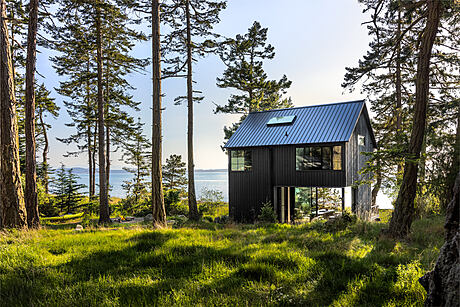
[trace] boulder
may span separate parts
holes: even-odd
[[[73,230],[78,231],[83,231],[84,229],[82,225],[78,224],[77,224],[75,229]]]
[[[144,221],[147,221],[145,222],[149,221],[153,221],[153,214],[148,214],[144,217]]]

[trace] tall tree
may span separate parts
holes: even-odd
[[[166,159],[166,163],[163,167],[163,180],[165,189],[173,189],[181,191],[185,191],[185,187],[187,186],[186,167],[186,163],[182,161],[182,156],[173,154],[168,158]]]
[[[138,118],[138,121],[133,128],[134,133],[130,136],[129,140],[124,144],[125,150],[122,159],[125,163],[134,167],[135,168],[123,167],[124,170],[134,175],[134,178],[130,181],[125,181],[124,187],[128,194],[134,195],[134,200],[137,205],[142,195],[147,194],[147,188],[148,184],[145,179],[149,175],[151,156],[151,144],[143,133],[143,128],[142,130],[143,125]]]
[[[222,77],[217,79],[217,86],[221,88],[230,88],[238,90],[238,94],[232,94],[229,99],[227,105],[221,106],[217,106],[216,113],[232,113],[243,114],[240,122],[235,124],[231,128],[224,127],[225,138],[229,139],[241,122],[249,112],[292,107],[291,98],[282,98],[292,83],[285,75],[278,81],[274,80],[269,80],[267,75],[263,68],[263,64],[264,60],[270,60],[274,58],[275,54],[274,47],[266,42],[268,29],[261,26],[256,20],[245,35],[237,35],[234,39],[230,39],[222,44],[223,47],[220,53],[221,58],[226,67]]]
[[[35,80],[36,58],[36,51],[38,24],[38,0],[30,0],[29,7],[28,35],[27,40],[26,76],[25,107],[25,124],[26,146],[26,163],[25,186],[25,203],[27,211],[27,220],[29,228],[37,228],[40,223],[39,219],[36,174],[36,152],[35,129]]]
[[[97,120],[99,129],[98,130],[98,151],[99,173],[99,224],[111,223],[108,200],[108,192],[106,170],[106,164],[105,129],[105,108],[103,90],[103,74],[102,33],[102,27],[101,4],[96,2],[95,7],[96,42],[97,54],[97,105],[98,115]]]
[[[394,205],[395,209],[391,218],[389,228],[389,233],[395,237],[404,237],[409,233],[414,213],[414,201],[416,194],[417,180],[418,162],[425,134],[427,106],[429,97],[429,87],[430,63],[432,48],[435,40],[443,10],[443,1],[427,1],[426,6],[427,15],[425,28],[421,37],[420,48],[418,56],[417,71],[415,86],[416,87],[414,113],[413,125],[410,139],[408,156],[405,161],[404,173],[402,183],[396,201]]]
[[[162,170],[161,166],[162,162],[162,121],[161,112],[162,108],[161,93],[161,64],[160,19],[160,7],[159,0],[152,0],[151,7],[152,29],[152,115],[153,122],[152,127],[152,199],[153,221],[153,225],[166,226],[166,213],[164,201],[164,197],[162,183]]]
[[[0,227],[4,227],[8,228],[15,227],[21,228],[27,226],[25,205],[23,191],[21,183],[21,178],[19,162],[18,133],[16,113],[16,105],[12,59],[8,31],[6,15],[6,4],[5,0],[0,0],[0,147],[0,165],[1,169],[0,184]]]
[[[41,136],[43,141],[42,157],[42,161],[40,171],[42,183],[46,194],[49,194],[49,176],[50,170],[48,162],[49,142],[48,132],[46,131],[51,127],[45,120],[48,113],[55,118],[58,116],[60,107],[56,105],[55,100],[49,97],[50,93],[51,92],[46,89],[44,84],[41,84],[37,90],[36,101],[37,105],[36,112],[36,118],[38,118],[38,123],[39,127],[38,132]]]
[[[168,66],[165,72],[166,77],[178,75],[186,77],[187,83],[187,95],[176,98],[176,104],[186,99],[188,108],[187,129],[187,153],[188,175],[188,194],[189,216],[192,220],[197,220],[199,217],[197,206],[194,175],[193,117],[194,107],[193,103],[197,101],[201,101],[204,97],[195,96],[196,91],[193,88],[193,62],[210,52],[216,50],[216,38],[219,36],[212,31],[215,24],[220,21],[219,14],[226,6],[226,1],[210,0],[172,0],[170,5],[165,6],[166,18],[166,22],[173,30],[165,37],[166,53],[172,56],[164,61]]]

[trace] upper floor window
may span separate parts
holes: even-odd
[[[316,146],[314,147],[300,147],[296,148],[296,169],[301,171],[306,170],[342,170],[342,165],[341,146],[324,146],[320,147]]]
[[[367,145],[365,143],[366,139],[365,141],[365,136],[361,135],[358,135],[358,144],[359,146],[363,146]]]
[[[231,153],[231,171],[250,171],[252,168],[252,152],[248,150],[232,150]]]

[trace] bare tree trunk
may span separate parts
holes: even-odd
[[[22,186],[19,161],[18,134],[13,69],[6,19],[6,4],[5,0],[0,0],[0,148],[1,167],[0,186],[0,201],[1,207],[0,226],[7,228],[22,228],[27,226],[26,215],[26,211]]]
[[[189,214],[189,218],[193,220],[198,220],[199,216],[197,208],[196,194],[195,190],[194,169],[193,139],[193,89],[192,85],[193,81],[192,76],[192,46],[191,39],[190,8],[190,4],[189,0],[186,0],[186,11],[187,33],[187,89],[188,111],[188,127],[187,136],[188,158],[188,196]]]
[[[105,109],[103,93],[103,72],[102,49],[101,14],[99,4],[96,4],[96,17],[97,49],[97,84],[98,90],[97,94],[98,114],[98,145],[99,167],[99,193],[100,211],[99,224],[111,223],[108,202],[107,183],[106,170],[105,133],[104,126],[105,128],[104,109]]]
[[[27,211],[27,220],[29,228],[38,228],[40,224],[39,218],[38,207],[37,187],[36,180],[36,153],[35,130],[35,87],[36,47],[36,43],[38,16],[38,0],[30,0],[29,9],[30,11],[28,25],[27,51],[26,64],[26,77],[25,100],[25,132],[26,154],[25,194],[25,203]]]
[[[93,171],[92,176],[92,189],[94,192],[95,195],[96,193],[96,162],[97,142],[98,132],[97,125],[97,121],[95,124],[93,136],[93,142],[92,161],[92,167]]]
[[[380,190],[382,182],[382,177],[381,170],[379,167],[376,174],[376,181],[373,187],[371,194],[371,213],[374,214],[378,214],[378,210],[379,208],[376,201],[378,193]]]
[[[417,179],[418,165],[424,137],[429,89],[430,61],[432,48],[438,28],[442,12],[443,6],[442,1],[427,1],[427,22],[422,36],[418,58],[416,82],[416,90],[414,114],[414,120],[409,147],[409,151],[405,163],[403,179],[394,207],[395,207],[389,226],[389,234],[394,237],[399,238],[405,237],[409,233],[414,214],[414,202],[417,186]]]
[[[110,128],[109,107],[109,101],[110,103],[109,94],[109,59],[107,58],[111,55],[107,54],[106,73],[106,94],[105,92],[106,99],[105,104],[106,112],[106,116],[107,120],[105,121],[106,127],[106,166],[107,188],[107,192],[109,195],[110,187],[110,166],[111,168],[110,161]]]
[[[153,76],[152,80],[153,84],[153,102],[152,113],[153,117],[152,134],[152,199],[153,221],[154,226],[166,226],[166,214],[164,202],[164,197],[162,183],[162,140],[161,87],[161,63],[160,58],[161,54],[160,45],[160,9],[159,0],[152,0],[152,7],[151,11],[152,15],[152,72]]]
[[[86,75],[86,103],[88,124],[87,129],[86,136],[87,134],[88,154],[89,179],[89,199],[92,200],[95,194],[93,180],[93,173],[95,170],[93,169],[92,154],[93,149],[92,146],[91,123],[91,105],[89,77],[90,72],[90,61],[88,56]]]
[[[49,142],[47,132],[47,128],[44,122],[43,117],[43,110],[41,109],[39,113],[39,117],[40,125],[43,131],[44,142],[44,146],[42,154],[43,172],[43,182],[46,195],[47,194],[49,194],[49,171],[48,160],[47,156],[49,149]]]
[[[397,45],[396,60],[396,79],[395,83],[396,89],[396,108],[395,112],[396,122],[396,138],[398,142],[401,141],[402,117],[401,115],[402,111],[402,89],[401,66],[401,41],[398,41]],[[401,5],[398,0],[398,20],[397,33],[397,37],[400,37],[401,33]],[[403,165],[398,162],[397,169],[397,174],[401,173]]]

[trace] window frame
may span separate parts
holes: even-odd
[[[234,150],[230,150],[229,164],[229,170],[232,172],[252,172],[253,168],[252,150],[238,149]],[[242,169],[233,170],[233,165],[232,161],[233,157],[233,154],[237,152],[242,152],[242,157],[236,157],[238,160],[238,158],[242,158],[243,162],[241,163],[243,164]],[[250,157],[250,163],[249,168],[246,164],[246,159],[248,153]]]
[[[307,146],[309,145],[301,146],[295,146],[295,152],[294,150],[295,158],[295,170],[299,172],[323,171],[328,171],[339,172],[344,171],[344,148],[343,144],[330,144],[328,145],[319,145]],[[307,152],[307,148],[320,148],[321,156],[321,165],[319,168],[309,169],[298,169],[298,154],[297,156],[298,151],[302,151],[305,158],[305,153]],[[334,169],[334,147],[340,146],[340,163],[341,161],[340,169]],[[322,148],[329,148],[330,158],[329,164],[329,168],[324,169],[324,161],[323,157],[325,150]],[[305,165],[308,163],[304,161]]]

